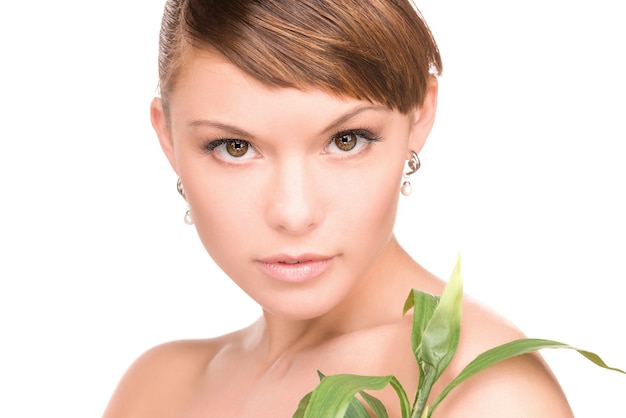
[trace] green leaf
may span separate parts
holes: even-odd
[[[371,418],[369,413],[363,404],[355,397],[353,397],[350,402],[347,409],[346,414],[345,412],[344,418]]]
[[[460,336],[463,288],[461,272],[460,255],[455,267],[431,318],[421,336],[421,342],[416,353],[416,357],[420,366],[420,380],[413,416],[418,418],[422,415],[432,388],[437,380],[450,363],[457,349]],[[422,370],[424,375],[422,380]]]
[[[421,391],[426,380],[425,373],[422,367],[421,355],[419,349],[421,345],[423,331],[426,327],[431,319],[436,308],[439,302],[439,297],[421,291],[417,289],[412,289],[404,305],[403,314],[414,307],[413,313],[412,334],[412,348],[417,363],[419,375],[417,393]],[[416,393],[414,403],[418,398]]]
[[[312,396],[312,392],[310,392],[304,396],[300,401],[297,408],[292,417],[293,418],[304,418],[305,414],[305,412],[310,402],[311,396]]]
[[[626,373],[619,369],[608,366],[599,356],[594,353],[576,348],[556,341],[541,339],[523,338],[498,346],[486,351],[478,356],[464,368],[454,380],[443,390],[430,407],[429,417],[438,405],[447,395],[451,390],[470,377],[487,368],[497,363],[509,358],[547,348],[562,348],[575,350],[585,357],[599,366],[608,369],[623,373]]]
[[[367,392],[362,391],[358,393],[365,401],[374,413],[377,418],[388,418],[388,414],[386,409],[382,402],[377,398],[367,393]],[[370,418],[368,414],[366,418]]]
[[[412,347],[417,361],[417,352],[422,340],[422,334],[432,317],[440,299],[439,297],[421,291],[417,289],[412,289],[405,303],[403,311],[403,315],[412,308],[414,308],[413,315],[412,342]]]
[[[379,390],[384,388],[388,383],[392,386],[400,398],[403,417],[408,417],[410,408],[408,399],[401,385],[394,376],[362,376],[347,374],[339,374],[325,377],[313,391],[303,416],[305,418],[343,418],[348,410],[350,404],[354,398],[355,394],[365,390]]]
[[[355,396],[351,400],[345,415],[346,418],[370,418],[370,414],[359,400]],[[377,417],[382,418],[388,418],[388,415],[384,406],[381,401],[365,392],[361,391],[359,393],[368,404]],[[303,418],[311,398],[313,392],[310,392],[302,398],[295,413],[294,413],[293,418]],[[321,382],[326,376],[319,370],[317,372]]]
[[[457,348],[460,334],[462,307],[463,288],[460,267],[460,259],[459,259],[447,284],[432,317],[423,333],[421,345],[423,361],[435,368],[437,377],[439,377],[451,360]]]
[[[369,414],[361,402],[357,398],[353,397],[350,402],[344,416],[346,418],[370,418]],[[312,392],[310,392],[302,398],[299,403],[296,411],[293,416],[293,418],[304,418],[304,417],[312,396]],[[317,372],[321,382],[326,376],[319,370]],[[366,392],[361,392],[362,395]]]
[[[390,384],[395,391],[400,401],[401,407],[401,418],[410,418],[411,410],[411,406],[408,399],[406,392],[400,383],[395,376],[391,376]]]

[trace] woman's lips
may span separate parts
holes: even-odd
[[[275,279],[284,282],[294,283],[303,282],[314,278],[322,274],[332,263],[333,257],[307,256],[299,257],[273,257],[270,259],[259,261],[261,268],[266,274]]]

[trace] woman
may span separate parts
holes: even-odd
[[[167,343],[142,354],[123,377],[104,417],[290,417],[302,397],[318,383],[316,369],[328,374],[396,375],[410,394],[416,390],[418,376],[410,342],[411,318],[398,313],[411,287],[439,295],[446,283],[426,271],[404,251],[392,233],[400,195],[411,195],[410,180],[420,167],[419,154],[434,122],[437,100],[437,79],[442,67],[437,46],[423,20],[407,0],[229,1],[179,0],[167,2],[161,29],[159,64],[161,95],[151,103],[151,120],[165,154],[180,179],[177,189],[190,206],[184,221],[194,225],[208,253],[232,280],[261,305],[264,315],[249,327],[218,338]],[[572,413],[556,379],[538,355],[530,355],[510,360],[483,372],[452,392],[435,413],[437,417],[572,417]],[[454,360],[432,393],[436,394],[476,355],[493,346],[521,337],[521,332],[469,298],[465,300],[461,340]],[[380,394],[392,416],[399,416],[399,405],[392,390]]]

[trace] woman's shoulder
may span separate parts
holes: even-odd
[[[516,357],[506,360],[480,372],[460,385],[452,391],[438,409],[439,416],[452,417],[463,416],[500,417],[573,417],[572,413],[561,387],[542,357],[536,353]],[[437,393],[470,362],[483,352],[496,346],[518,339],[526,337],[520,329],[487,307],[467,297],[463,306],[463,318],[459,346],[453,361],[434,392]]]
[[[465,295],[462,308],[462,320],[460,350],[459,355],[464,357],[469,356],[474,356],[490,348],[507,342],[526,337],[524,333],[514,324],[487,306],[477,300]]]
[[[207,368],[216,354],[227,344],[237,338],[237,333],[209,339],[185,340],[167,342],[151,348],[139,356],[130,366],[121,379],[110,401],[104,414],[104,418],[128,417],[178,416],[181,409],[188,405],[197,391]]]

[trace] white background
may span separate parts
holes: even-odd
[[[175,179],[149,126],[148,105],[157,88],[157,38],[163,1],[41,2],[4,2],[0,10],[0,338],[0,417],[98,417],[123,372],[140,353],[152,346],[172,339],[214,336],[247,324],[260,310],[211,263],[192,229],[181,222],[186,207],[175,191]],[[533,0],[524,2],[423,0],[419,4],[438,41],[445,62],[437,124],[421,156],[423,167],[413,178],[414,194],[402,200],[396,234],[415,259],[445,279],[461,251],[466,290],[521,327],[529,336],[555,339],[599,353],[610,364],[626,369],[624,349],[626,222],[624,145],[626,100],[625,30],[619,1],[584,1]],[[574,352],[544,352],[569,397],[577,417],[625,417],[626,377],[596,367]]]

